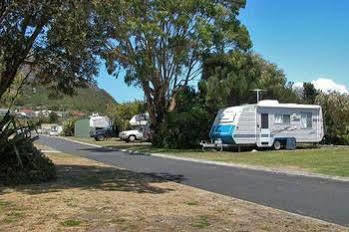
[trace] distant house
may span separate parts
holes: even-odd
[[[52,111],[50,110],[42,110],[41,113],[42,116],[45,117],[49,117],[49,115],[50,115]]]
[[[78,111],[72,111],[71,114],[72,116],[77,117],[85,117],[86,115],[86,113]]]
[[[58,135],[63,131],[63,127],[61,125],[55,124],[41,124],[41,128],[40,132],[43,134],[52,135]]]
[[[65,116],[65,112],[59,111],[55,111],[55,113],[56,113],[58,117],[63,118]]]
[[[36,118],[37,116],[37,118],[41,116],[41,111],[36,111],[34,112],[35,116]]]
[[[35,117],[35,112],[33,110],[24,108],[25,109],[20,109],[15,111],[17,112],[15,113],[17,116],[18,117],[27,118],[31,118]]]
[[[28,118],[32,118],[35,117],[35,112],[33,110],[29,109],[24,109],[20,110],[17,114],[17,115]]]
[[[52,111],[50,110],[39,110],[34,112],[34,116],[38,118],[39,117],[43,117],[48,118],[50,114]]]

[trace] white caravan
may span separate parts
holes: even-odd
[[[324,135],[323,118],[321,106],[317,105],[285,104],[281,104],[275,100],[264,100],[256,104],[237,106],[220,110],[215,120],[210,132],[211,143],[201,142],[202,148],[211,147],[219,147],[223,150],[223,147],[234,146],[238,147],[245,146],[272,147],[277,150],[283,147],[290,149],[295,149],[297,143],[318,143],[323,140]]]
[[[99,116],[99,114],[92,114],[90,117],[90,122],[89,120],[90,128],[107,128],[111,127],[112,124],[110,119],[108,117],[104,116]]]

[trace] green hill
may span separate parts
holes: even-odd
[[[53,110],[62,111],[71,111],[94,112],[105,113],[108,104],[117,104],[113,97],[106,92],[106,91],[95,86],[92,86],[88,88],[77,89],[77,94],[71,97],[69,96],[58,96],[52,97],[47,90],[43,87],[37,87],[33,88],[29,87],[25,88],[23,92],[16,102],[16,106],[28,107],[33,109],[42,108]]]

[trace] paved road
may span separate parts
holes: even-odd
[[[41,137],[39,142],[60,151],[85,157],[102,162],[114,165],[138,172],[153,173],[158,173],[187,185],[222,194],[295,213],[303,215],[317,218],[342,225],[349,226],[349,183],[313,178],[294,176],[290,176],[259,171],[197,163],[186,161],[174,160],[156,157],[137,155],[131,155],[126,153],[99,148],[92,147],[71,142],[57,138]]]

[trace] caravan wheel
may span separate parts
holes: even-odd
[[[276,140],[273,145],[273,148],[276,150],[280,150],[281,148],[281,142],[277,140]]]

